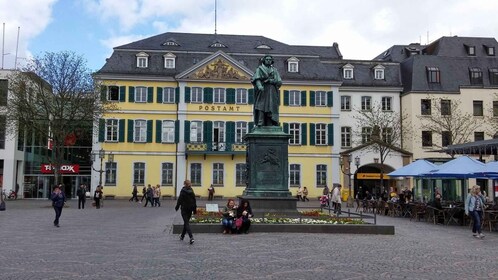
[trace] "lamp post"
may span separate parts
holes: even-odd
[[[101,148],[98,153],[98,154],[100,161],[100,169],[98,170],[93,167],[93,163],[95,159],[95,154],[92,153],[92,169],[97,172],[99,172],[99,186],[102,186],[102,173],[106,172],[103,169],[103,160],[105,156],[105,150],[102,148]],[[110,158],[109,159],[110,161]]]
[[[349,196],[348,194],[347,206],[352,208],[353,204],[353,197],[351,187],[351,181],[352,181],[351,177],[353,174],[351,171],[352,155],[348,153],[347,157],[348,165],[345,167],[343,162],[344,160],[343,156],[340,157],[340,165],[341,171],[344,175],[348,176],[349,181],[348,182]],[[357,170],[360,164],[360,157],[356,156],[354,160],[354,164],[356,165],[356,170]]]

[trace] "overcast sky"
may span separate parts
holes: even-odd
[[[371,59],[393,45],[417,42],[425,44],[444,36],[498,37],[498,0],[492,0],[354,0],[344,1],[322,0],[217,0],[217,34],[261,35],[292,45],[307,45],[330,46],[336,41],[345,59]],[[70,50],[85,57],[91,70],[99,70],[114,47],[165,32],[214,33],[215,29],[214,0],[0,0],[0,24],[5,23],[5,34],[2,29],[3,68],[13,68],[17,50],[18,64],[24,63],[28,57],[48,51]],[[18,27],[20,27],[19,39],[17,44]]]

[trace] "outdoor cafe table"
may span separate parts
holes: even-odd
[[[465,210],[461,207],[457,207],[453,206],[451,207],[442,207],[442,208],[444,215],[445,220],[445,224],[448,225],[451,223],[455,224],[456,225],[461,225],[461,224],[457,216],[457,214],[463,213],[464,211]]]

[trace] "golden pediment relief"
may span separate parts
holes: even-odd
[[[199,79],[222,80],[248,80],[249,78],[244,74],[239,71],[231,65],[225,61],[220,58],[209,64],[193,73],[189,78]]]

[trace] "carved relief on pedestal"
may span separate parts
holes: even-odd
[[[242,74],[232,66],[225,61],[220,58],[193,73],[189,78],[200,79],[208,79],[213,80],[211,79],[226,80],[237,80],[250,79],[246,75]]]

